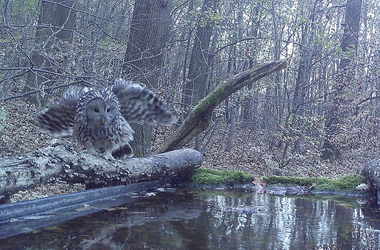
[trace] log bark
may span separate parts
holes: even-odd
[[[144,158],[134,158],[113,161],[107,160],[75,150],[71,145],[56,144],[50,147],[15,158],[3,158],[0,162],[0,198],[6,197],[20,190],[26,189],[50,182],[61,181],[65,181],[69,183],[85,183],[87,188],[91,188],[114,185],[126,185],[137,182],[158,180],[174,178],[187,178],[202,162],[202,154],[196,150],[190,149],[183,149],[156,155]]]
[[[212,112],[220,103],[228,98],[232,94],[244,87],[272,73],[280,70],[286,68],[287,64],[287,60],[279,60],[273,62],[261,64],[254,68],[245,71],[239,74],[233,76],[217,88],[210,94],[200,101],[198,105],[193,109],[180,126],[168,140],[157,151],[157,153],[167,152],[173,150],[183,147],[188,142],[198,134],[205,130],[209,125],[211,121]]]
[[[362,171],[362,175],[364,175],[367,179],[369,183],[372,187],[373,191],[377,194],[378,205],[380,205],[380,160],[373,160],[371,161],[366,163],[363,168]]]

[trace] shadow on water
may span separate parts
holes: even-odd
[[[150,193],[150,196],[130,204],[109,209],[52,226],[0,240],[0,249],[380,249],[380,219],[379,210],[369,204],[367,200],[357,200],[357,198],[348,198],[337,200],[325,197],[294,197],[233,191],[214,191],[183,189],[168,189],[163,192]]]

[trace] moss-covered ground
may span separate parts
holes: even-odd
[[[347,191],[355,191],[356,186],[365,182],[365,177],[355,174],[349,174],[351,175],[346,175],[337,179],[331,179],[323,177],[307,177],[285,176],[277,176],[265,177],[263,178],[267,184],[284,185],[292,185],[310,187],[320,190]],[[251,183],[253,176],[247,173],[240,171],[231,171],[227,170],[225,171],[206,168],[198,168],[192,177],[192,183],[196,185],[225,185],[238,184]]]
[[[356,186],[362,183],[365,183],[365,177],[357,174],[349,174],[351,175],[346,175],[336,179],[332,179],[321,177],[306,177],[284,176],[273,176],[263,179],[269,184],[275,184],[294,185],[298,185],[302,186],[313,187],[319,190],[333,190],[337,191],[342,190],[351,191],[355,191]]]
[[[192,178],[192,180],[193,184],[198,185],[223,185],[238,184],[247,183],[251,181],[253,176],[249,174],[241,171],[232,171],[226,170],[224,171],[206,168],[198,168]]]

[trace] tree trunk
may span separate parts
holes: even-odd
[[[322,159],[340,159],[340,151],[339,146],[334,144],[333,140],[340,132],[340,126],[342,123],[343,118],[342,105],[344,105],[345,99],[344,93],[345,89],[350,83],[353,77],[352,73],[353,71],[350,67],[353,60],[354,54],[356,54],[358,45],[358,40],[360,24],[360,17],[362,0],[348,0],[346,10],[344,27],[344,33],[341,42],[341,48],[344,53],[345,51],[345,57],[341,58],[339,66],[339,72],[336,81],[336,83],[333,87],[332,104],[326,116],[325,128],[326,138],[324,142],[322,153]],[[354,53],[350,55],[353,50]]]
[[[196,150],[190,149],[185,149],[174,151],[145,158],[131,158],[123,160],[110,161],[88,154],[79,152],[70,147],[59,145],[46,148],[45,149],[28,154],[22,157],[8,158],[1,159],[0,164],[0,196],[7,196],[20,190],[27,189],[42,184],[61,180],[70,183],[85,183],[88,188],[90,188],[113,185],[124,185],[137,182],[166,179],[178,176],[184,178],[188,177],[193,170],[202,163],[202,154]]]
[[[229,96],[245,86],[266,76],[272,73],[280,70],[286,68],[287,62],[286,60],[281,60],[273,62],[261,64],[254,68],[235,75],[231,77],[217,88],[211,93],[199,102],[199,103],[190,113],[181,125],[174,133],[156,152],[165,152],[180,148],[192,139],[198,134],[206,129],[211,121],[212,112],[218,105],[229,97]]]
[[[207,23],[205,26],[202,22],[198,25],[195,37],[191,56],[188,70],[187,79],[184,85],[183,90],[183,98],[182,103],[186,110],[185,109],[186,115],[189,111],[191,106],[195,105],[197,103],[205,96],[206,92],[207,79],[210,73],[209,56],[209,48],[214,25],[212,20],[207,20],[207,15],[209,11],[217,9],[215,8],[219,0],[204,0],[201,11],[205,17]]]
[[[171,9],[172,11],[173,0],[155,0],[151,1],[145,0],[136,0],[135,2],[129,37],[124,62],[124,76],[128,79],[144,83],[152,87],[156,87],[158,81],[163,58],[164,50],[169,37],[171,20],[170,15]]]
[[[300,61],[297,72],[297,78],[295,84],[292,109],[292,113],[299,115],[303,115],[304,111],[303,105],[304,105],[306,91],[305,89],[308,85],[310,81],[310,77],[312,57],[312,52],[311,48],[313,44],[314,37],[315,11],[316,5],[316,1],[312,13],[311,12],[310,22],[306,22],[302,27],[301,41],[300,48]]]
[[[76,15],[75,6],[76,0],[54,0],[52,1],[42,0],[41,7],[37,29],[36,36],[36,40],[37,44],[44,44],[44,47],[51,48],[54,44],[54,37],[64,41],[72,42],[73,37],[73,33]]]
[[[233,105],[231,110],[230,121],[230,128],[227,140],[227,145],[225,151],[226,152],[230,152],[232,148],[233,144],[233,140],[236,128],[236,123],[237,117],[236,112],[237,114],[237,102],[236,98],[237,97],[233,98]]]
[[[126,51],[123,69],[125,78],[147,84],[149,87],[156,88],[158,85],[161,65],[162,65],[164,50],[169,37],[171,20],[170,15],[172,8],[173,0],[136,0],[133,13],[129,38]],[[135,138],[131,145],[134,149],[135,156],[142,156],[146,155],[150,152],[152,127],[148,125],[141,126],[132,124],[135,134]]]
[[[191,107],[197,103],[205,96],[211,69],[211,62],[209,52],[210,43],[214,25],[212,20],[208,20],[208,12],[216,9],[216,6],[219,0],[204,0],[201,11],[207,23],[205,26],[203,22],[198,24],[191,55],[187,77],[182,91],[183,95],[182,100],[184,111],[183,117],[187,116]],[[199,133],[195,138],[195,149],[200,150],[200,145],[201,141]],[[193,7],[191,1],[190,7]]]
[[[56,43],[62,41],[71,43],[73,39],[73,33],[76,16],[75,6],[76,0],[59,0],[49,1],[43,0],[41,3],[37,29],[35,38],[36,46],[36,50],[32,52],[31,61],[31,67],[33,70],[28,75],[28,82],[30,85],[25,87],[24,91],[26,92],[31,90],[40,89],[40,85],[44,82],[48,82],[52,77],[49,73],[42,73],[34,70],[37,69],[46,72],[51,72],[53,73],[57,71],[49,58],[50,58],[49,54],[53,52],[55,48],[60,45]]]
[[[257,109],[257,105],[254,104],[255,94],[254,94],[247,97],[246,98],[243,103],[242,108],[242,121],[243,119],[242,125],[247,128],[253,128],[253,125],[256,124],[255,120],[253,117],[255,113],[255,109]],[[259,28],[261,24],[260,23],[261,19],[259,17],[259,12],[262,7],[260,2],[257,2],[253,11],[252,10],[253,16],[253,17],[250,34],[251,37],[258,37],[259,35]],[[244,62],[249,66],[246,68],[252,68],[256,63],[257,51],[256,53],[257,47],[258,46],[254,46],[251,48],[247,48],[247,53],[251,55],[250,56],[248,62]],[[252,85],[248,85],[248,89],[252,90]]]

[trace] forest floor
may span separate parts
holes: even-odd
[[[229,152],[225,152],[228,130],[225,125],[216,128],[210,141],[204,140],[203,144],[209,145],[203,150],[204,156],[203,167],[224,170],[238,170],[250,173],[255,177],[278,175],[325,177],[335,178],[346,174],[359,173],[365,163],[373,159],[380,159],[379,150],[364,145],[355,149],[345,148],[342,152],[342,157],[340,161],[321,161],[316,149],[303,147],[303,154],[287,154],[283,161],[280,160],[283,154],[282,148],[274,146],[270,149],[268,141],[268,133],[263,130],[253,130],[237,128],[235,135],[233,149]],[[35,119],[39,111],[37,107],[17,98],[16,100],[4,102],[0,108],[0,157],[17,156],[49,146],[54,138],[38,131]],[[84,188],[80,185],[65,186],[58,183],[57,185],[40,187],[41,196],[64,193],[70,190],[75,192]],[[156,146],[163,141],[171,129],[163,128],[155,130],[153,137]],[[30,196],[35,197],[33,190],[29,192],[21,192],[15,199],[26,199]],[[65,139],[68,143],[71,139]]]

